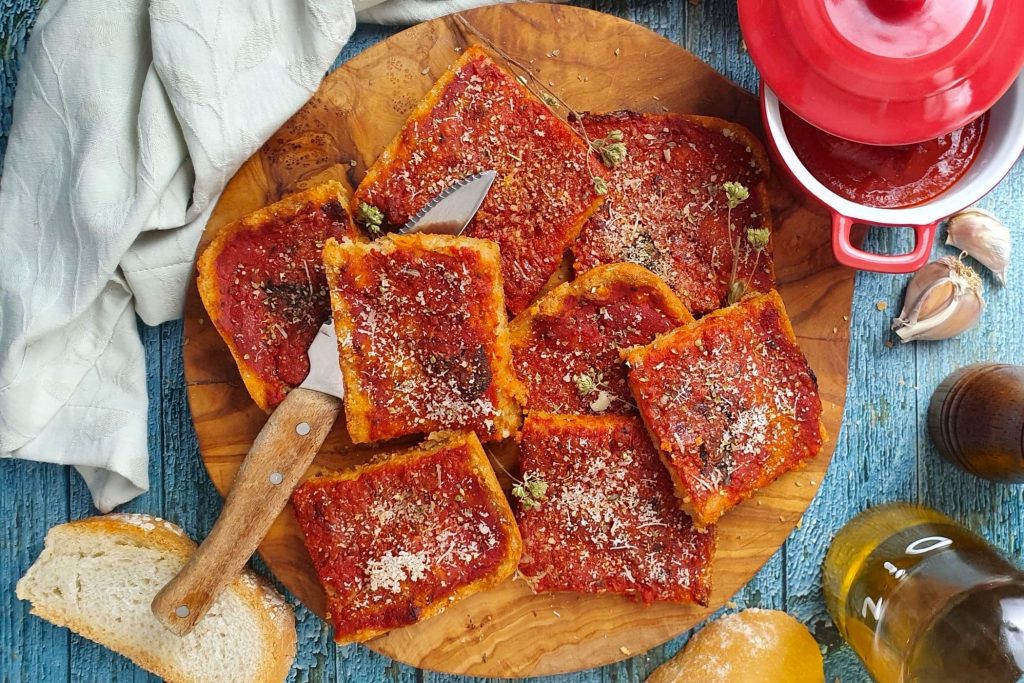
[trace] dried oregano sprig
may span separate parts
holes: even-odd
[[[727,218],[733,255],[733,260],[729,283],[727,298],[727,303],[731,305],[739,301],[750,287],[750,281],[758,266],[761,253],[766,249],[770,241],[771,234],[769,229],[765,227],[746,229],[745,234],[746,244],[755,251],[754,263],[750,273],[745,281],[736,280],[740,257],[741,235],[737,235],[734,242],[730,236],[737,231],[732,219],[732,211],[748,199],[750,195],[748,188],[739,182],[730,181],[722,184],[722,188],[725,194],[728,211]]]
[[[528,472],[520,479],[511,474],[503,464],[500,459],[489,453],[490,459],[514,482],[510,493],[519,500],[524,510],[529,510],[540,506],[546,496],[549,484],[544,480],[542,475]]]
[[[727,300],[727,304],[733,304],[741,299],[746,290],[746,283],[736,280],[740,255],[740,236],[737,236],[734,244],[731,237],[735,230],[735,226],[732,221],[732,211],[749,198],[749,190],[739,182],[728,181],[723,183],[722,188],[725,194],[728,209],[727,216],[727,222],[732,250],[733,260],[730,276]]]
[[[540,506],[541,502],[546,496],[548,488],[547,482],[539,475],[529,472],[524,475],[522,480],[512,486],[512,495],[518,499],[524,510],[529,510]]]
[[[613,168],[624,160],[627,155],[626,145],[623,141],[623,134],[621,130],[616,129],[609,132],[605,138],[594,141],[590,143],[591,148],[598,154],[603,164],[609,168]]]
[[[364,202],[359,205],[357,216],[357,220],[364,225],[369,232],[373,235],[380,235],[384,219],[383,212],[377,207]]]

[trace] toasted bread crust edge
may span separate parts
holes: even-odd
[[[515,434],[521,422],[520,406],[526,391],[513,370],[499,252],[496,243],[484,239],[420,233],[409,235],[388,235],[371,243],[349,242],[340,243],[332,239],[325,243],[323,256],[329,287],[336,333],[338,338],[342,373],[345,389],[344,403],[348,433],[354,443],[371,443],[375,441],[369,417],[373,407],[367,392],[363,390],[359,378],[360,361],[350,341],[355,328],[354,318],[345,300],[337,291],[338,270],[345,264],[372,253],[389,254],[401,248],[410,248],[443,253],[453,248],[470,248],[478,252],[484,261],[492,265],[495,273],[491,296],[496,306],[497,324],[496,337],[491,360],[492,382],[496,384],[497,414],[494,421],[494,439],[500,439],[504,433]]]
[[[358,204],[365,188],[376,182],[394,163],[397,152],[402,144],[403,134],[409,125],[428,116],[437,104],[443,92],[466,64],[480,57],[491,57],[480,45],[469,45],[463,51],[459,58],[449,66],[435,82],[411,112],[402,126],[367,171],[352,195],[351,214],[357,215]]]
[[[561,314],[567,301],[574,298],[602,301],[609,296],[611,287],[618,284],[649,288],[658,297],[666,312],[680,325],[692,323],[695,319],[680,299],[662,279],[644,267],[637,264],[623,262],[596,266],[584,272],[574,279],[560,285],[544,294],[516,316],[508,325],[509,348],[513,352],[528,345],[532,329],[538,319],[556,317]],[[522,399],[525,410],[529,414],[529,390],[526,384],[521,382],[524,393]]]
[[[415,447],[384,456],[385,460],[359,466],[347,471],[315,477],[308,482],[351,481],[368,472],[413,462],[443,449],[465,446],[469,455],[471,469],[477,476],[501,514],[501,521],[508,534],[505,554],[500,564],[489,574],[458,588],[448,596],[422,608],[417,623],[443,612],[448,606],[474,594],[491,588],[501,583],[514,574],[522,553],[522,539],[513,513],[478,437],[471,431],[456,432],[437,432],[430,435],[426,441]],[[348,634],[335,634],[335,642],[340,645],[365,642],[394,630],[387,628],[367,628]]]
[[[197,261],[197,287],[203,304],[209,318],[228,348],[237,366],[245,387],[258,406],[268,413],[271,409],[269,402],[269,383],[257,373],[239,351],[233,341],[220,324],[220,295],[216,270],[216,262],[223,250],[238,233],[258,228],[270,219],[295,213],[310,203],[322,203],[336,198],[348,214],[352,192],[346,181],[329,180],[308,189],[288,195],[276,202],[237,219],[222,228],[202,253]],[[349,221],[352,234],[356,232],[349,213]]]
[[[297,638],[293,611],[271,585],[261,577],[245,569],[226,589],[234,592],[258,615],[264,641],[270,645],[270,651],[261,657],[262,662],[254,682],[284,681],[287,677],[296,653]],[[41,556],[60,553],[57,547],[66,534],[93,534],[106,537],[115,536],[136,547],[156,550],[186,558],[192,554],[197,546],[178,526],[154,516],[139,514],[112,513],[73,521],[53,527],[47,532]],[[159,676],[171,683],[196,683],[191,673],[140,650],[109,641],[106,635],[86,621],[80,621],[32,602],[29,612],[57,626],[67,628],[126,657],[142,668]],[[27,574],[18,583],[16,590],[19,599],[28,600],[23,584]],[[142,525],[153,525],[150,530]]]
[[[526,434],[532,424],[541,429],[562,429],[584,425],[592,429],[613,428],[632,423],[637,416],[625,415],[583,415],[535,412],[527,415],[524,424],[522,435]],[[693,522],[695,530],[701,534],[711,534],[711,543],[707,562],[700,567],[695,586],[689,589],[689,597],[681,600],[658,600],[658,602],[666,602],[678,604],[689,604],[694,603],[706,608],[713,589],[712,567],[719,539],[717,529],[712,523],[706,526],[698,524],[697,520],[684,507],[679,507],[688,514]],[[666,463],[656,443],[651,443],[662,463]],[[591,594],[613,594],[608,590],[600,590]],[[667,467],[675,485],[675,476],[670,468]],[[536,594],[543,594],[535,590],[531,584],[530,589]],[[613,593],[619,595],[628,595],[632,593]]]
[[[752,497],[762,488],[778,478],[782,473],[770,480],[762,483],[755,490],[743,492],[737,497],[722,495],[712,498],[700,509],[694,506],[690,492],[675,468],[671,465],[666,449],[649,424],[643,411],[639,411],[662,461],[672,478],[680,508],[692,517],[696,526],[702,530],[715,523],[730,509]],[[696,327],[704,320],[728,316],[732,309],[732,305],[714,311],[695,322],[658,336],[650,345],[623,350],[620,354],[624,361],[632,367],[637,362],[642,361],[646,350],[659,350],[674,343],[676,336]],[[754,302],[758,307],[774,307],[780,312],[781,328],[786,339],[799,349],[796,336],[781,296],[776,289],[766,293],[748,294],[738,304]],[[820,449],[795,463],[787,471],[798,471],[820,453]],[[822,445],[827,439],[828,435],[823,423],[819,417],[818,424]]]

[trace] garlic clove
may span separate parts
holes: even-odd
[[[952,257],[945,257],[927,265],[915,274],[907,288],[903,309],[898,317],[893,320],[892,328],[903,342],[949,339],[975,326],[983,313],[985,305],[981,292],[982,286],[981,280],[977,273],[959,259]]]
[[[1009,229],[995,216],[989,212],[979,208],[972,207],[952,216],[947,223],[947,233],[946,244],[962,250],[992,271],[1001,284],[1005,285],[1007,272],[1010,262],[1012,239]]]

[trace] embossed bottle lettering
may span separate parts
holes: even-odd
[[[1024,673],[1024,574],[981,538],[935,510],[907,505],[888,505],[870,509],[849,522],[837,535],[825,559],[823,582],[826,604],[839,630],[879,683],[904,683],[1017,682]]]

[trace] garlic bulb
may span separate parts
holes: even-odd
[[[951,338],[973,327],[979,321],[985,305],[981,292],[982,284],[978,274],[958,258],[945,257],[927,265],[915,274],[908,285],[901,314],[893,320],[892,328],[903,342],[922,340],[939,340]]]
[[[979,208],[969,208],[951,217],[948,222],[946,244],[962,250],[992,271],[1001,284],[1005,285],[1006,273],[1010,263],[1011,237],[1009,230],[998,218],[989,212]]]

